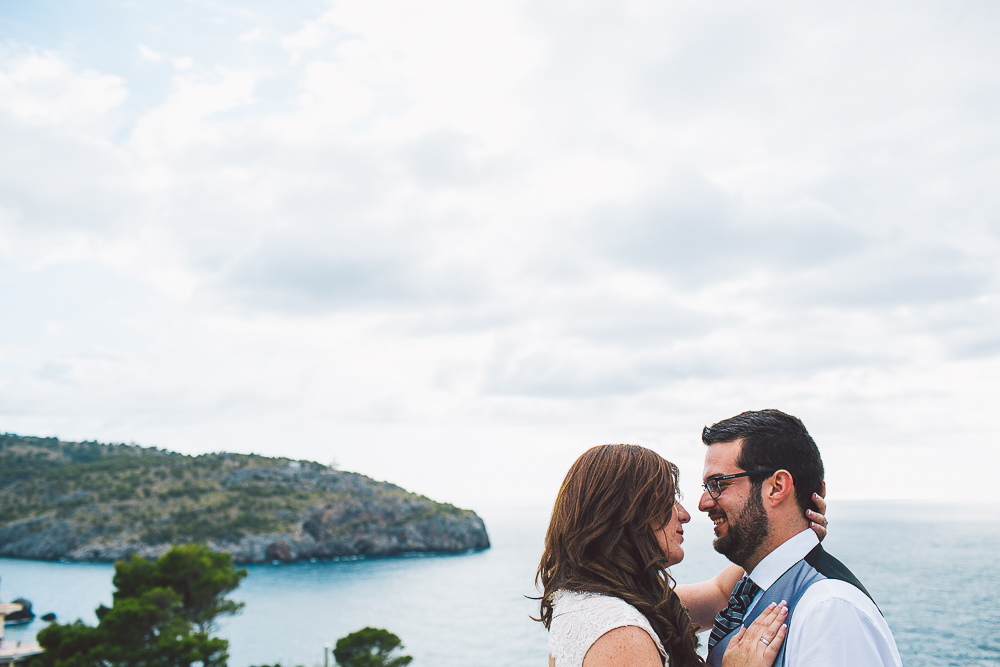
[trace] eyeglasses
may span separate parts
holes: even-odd
[[[729,475],[710,478],[703,485],[703,489],[705,489],[713,499],[717,499],[721,494],[723,489],[720,482],[738,478],[767,474],[769,475],[777,472],[777,469],[759,469],[752,471],[745,472]]]

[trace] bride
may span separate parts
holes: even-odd
[[[732,564],[713,579],[696,584],[676,586],[667,569],[683,560],[683,526],[691,517],[678,501],[677,467],[649,449],[633,445],[606,445],[590,448],[572,466],[558,491],[536,579],[543,586],[539,619],[549,631],[549,666],[554,667],[683,667],[706,665],[697,652],[697,631],[711,628],[716,613],[726,608],[731,592],[744,571]],[[750,627],[740,631],[730,643],[723,661],[724,667],[771,667],[786,633],[784,604],[770,607]],[[822,539],[825,534],[825,516],[811,512],[812,525]],[[818,509],[825,512],[825,502],[815,495]]]

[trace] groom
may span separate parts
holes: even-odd
[[[772,602],[788,601],[788,633],[775,664],[791,667],[847,667],[902,666],[893,636],[874,601],[853,574],[820,546],[805,514],[814,492],[820,493],[823,485],[823,465],[817,446],[799,419],[773,409],[743,413],[704,429],[702,439],[707,448],[703,480],[705,489],[698,506],[715,522],[715,549],[749,573],[735,588],[728,607],[716,617],[709,641],[708,665],[719,667],[727,645],[742,624],[747,626]]]

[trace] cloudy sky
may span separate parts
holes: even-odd
[[[1000,358],[1000,5],[990,0],[847,2],[340,0],[330,2],[0,1],[0,432],[154,445],[188,453],[236,450],[330,462],[463,506],[545,503],[574,457],[593,444],[628,441],[650,446],[681,465],[690,498],[701,478],[700,427],[746,409],[777,407],[802,417],[825,453],[831,498],[998,500]]]

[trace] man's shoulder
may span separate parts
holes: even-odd
[[[818,545],[805,556],[804,561],[826,580],[839,581],[850,585],[859,590],[874,603],[873,598],[857,577],[840,561],[824,549],[822,545]]]
[[[825,616],[828,621],[839,616],[849,625],[853,623],[855,618],[888,631],[883,615],[869,592],[849,568],[818,544],[803,560],[803,567],[812,575],[804,576],[793,615],[801,620],[811,616]]]
[[[849,665],[856,667],[899,667],[901,662],[892,632],[881,613],[871,598],[854,585],[842,580],[826,578],[817,581],[808,587],[800,599],[789,622],[789,630],[786,642],[787,665],[804,664],[835,667]]]
[[[818,606],[829,603],[834,607],[846,608],[843,605],[849,605],[869,616],[881,618],[882,614],[876,604],[866,592],[849,582],[843,580],[830,578],[823,578],[812,583],[803,593],[800,598],[795,610],[799,615],[806,614]]]

